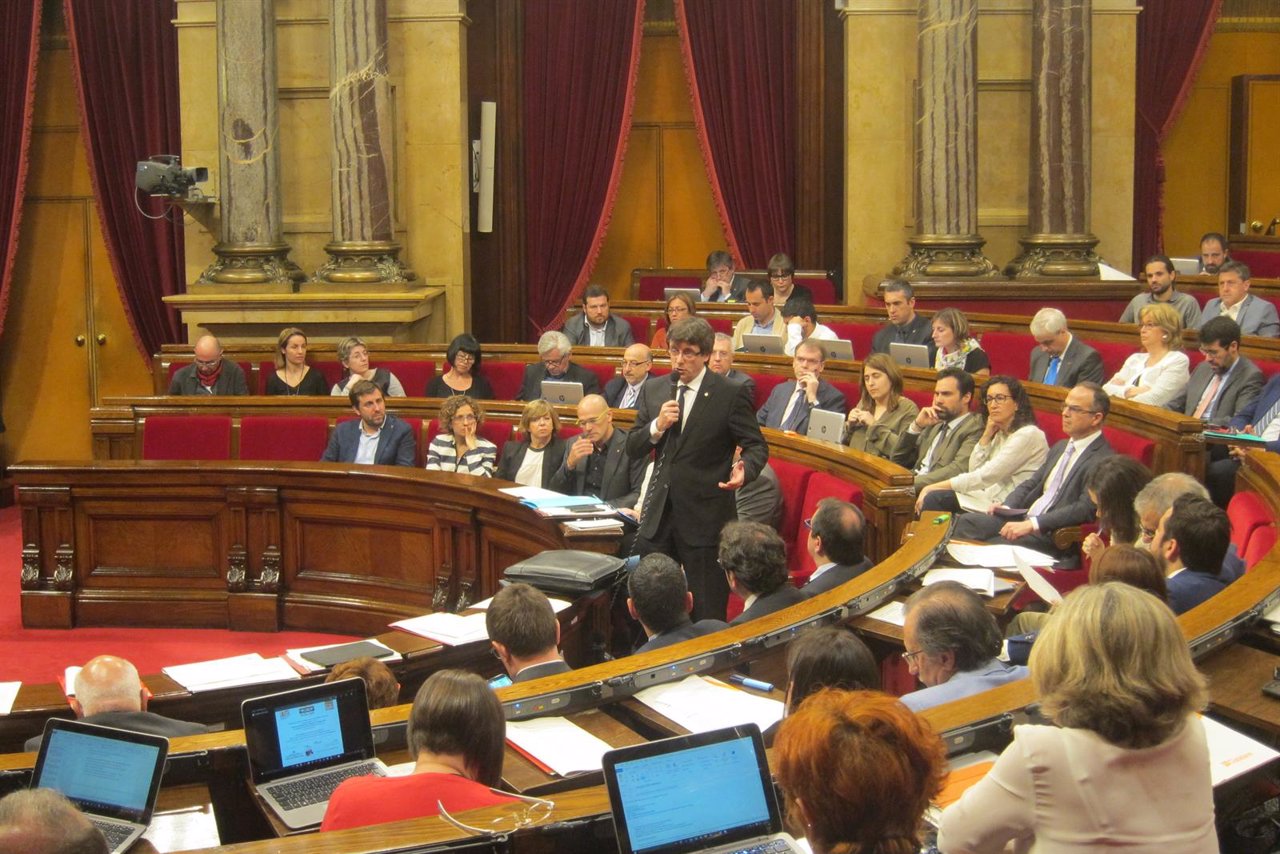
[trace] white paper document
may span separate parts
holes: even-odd
[[[922,586],[928,586],[944,581],[956,581],[982,595],[991,596],[1012,590],[1014,586],[1012,582],[996,577],[993,570],[979,567],[966,567],[962,568],[942,568],[929,570],[921,579]]]
[[[1016,555],[1020,557],[1032,566],[1051,566],[1057,561],[1054,557],[1025,547],[1013,545],[948,543],[947,550],[951,557],[965,566],[996,568],[1012,568],[1016,566]]]
[[[506,739],[560,776],[601,770],[603,754],[613,748],[609,744],[563,717],[548,717],[523,721],[507,722]]]
[[[335,647],[348,645],[351,641],[334,644],[327,644],[303,648],[289,649],[285,651],[284,656],[288,661],[304,671],[309,673],[320,672],[326,670],[325,666],[317,664],[303,657],[305,653],[318,651]],[[364,638],[364,642],[372,644],[380,648],[382,652],[375,657],[379,660],[384,662],[401,660],[402,655],[373,638]]]
[[[7,715],[11,713],[13,706],[22,683],[18,681],[12,682],[0,682],[0,715]]]
[[[572,606],[572,602],[555,598],[547,597],[554,613],[559,613]],[[494,597],[490,597],[467,607],[478,610],[486,610],[492,603]]]
[[[533,500],[542,499],[554,499],[564,495],[555,491],[539,487],[527,486],[517,486],[499,489],[499,492],[522,500],[529,499]]]
[[[390,623],[391,628],[397,628],[447,645],[454,646],[472,642],[486,640],[488,636],[485,624],[485,613],[480,613],[463,616],[447,613],[434,613]]]
[[[1224,783],[1273,760],[1280,755],[1277,751],[1202,714],[1201,719],[1204,727],[1210,755],[1211,779],[1214,786]]]
[[[64,693],[69,698],[75,696],[75,681],[82,669],[82,666],[73,665],[65,668],[63,677],[64,683]]]
[[[893,600],[866,615],[866,616],[899,626],[905,626],[905,602]]]
[[[599,518],[581,519],[566,521],[564,524],[568,529],[579,531],[622,529],[624,524],[621,519],[605,517]]]
[[[192,693],[242,685],[301,679],[299,675],[282,657],[264,658],[257,652],[215,660],[165,667],[161,671]]]
[[[1016,568],[1026,583],[1037,596],[1046,603],[1052,606],[1062,601],[1062,594],[1020,555],[1015,553]]]
[[[762,731],[782,720],[784,706],[782,702],[711,682],[698,676],[690,676],[683,680],[642,690],[635,695],[636,699],[694,733],[699,733],[746,723],[756,723]]]

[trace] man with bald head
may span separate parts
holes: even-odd
[[[652,355],[649,346],[636,342],[625,349],[621,366],[621,375],[610,380],[605,386],[604,395],[609,407],[624,409],[636,409],[640,388],[649,377],[652,366]]]
[[[168,395],[207,395],[216,396],[249,395],[245,374],[237,363],[223,359],[223,347],[217,338],[211,335],[203,335],[196,343],[194,349],[195,361],[177,371],[174,375],[168,391]]]
[[[631,508],[637,502],[646,460],[629,458],[625,450],[627,431],[614,426],[608,405],[603,395],[593,394],[584,397],[577,406],[578,425],[582,428],[582,434],[569,444],[563,463],[552,477],[549,486],[555,491],[572,495],[594,496],[616,507]]]
[[[39,852],[43,854],[108,854],[109,848],[103,834],[64,796],[55,790],[39,788],[14,791],[0,800],[0,853],[17,852]]]
[[[68,700],[77,717],[86,722],[131,731],[171,737],[204,733],[208,731],[207,726],[171,719],[146,711],[149,694],[142,684],[136,668],[126,659],[104,654],[91,660],[80,670],[74,681],[74,695]],[[38,751],[42,737],[37,735],[25,743],[25,751]]]

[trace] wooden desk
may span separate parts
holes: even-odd
[[[1261,690],[1262,686],[1273,679],[1276,667],[1280,665],[1280,656],[1241,644],[1235,644],[1214,652],[1199,662],[1199,667],[1210,680],[1211,710],[1232,722],[1238,723],[1266,736],[1266,740],[1273,745],[1280,741],[1280,700],[1264,695]]]

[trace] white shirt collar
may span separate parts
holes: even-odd
[[[834,562],[827,562],[816,568],[806,583],[812,582],[837,564]]]

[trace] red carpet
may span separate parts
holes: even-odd
[[[162,667],[254,652],[267,656],[278,655],[286,649],[350,640],[347,636],[299,632],[259,633],[216,630],[89,628],[70,630],[24,629],[21,624],[20,607],[21,526],[19,508],[15,506],[0,509],[0,578],[6,579],[0,588],[0,637],[4,638],[0,667],[0,681],[55,682],[67,665],[79,665],[98,654],[114,654],[131,660],[143,674],[159,672]]]

